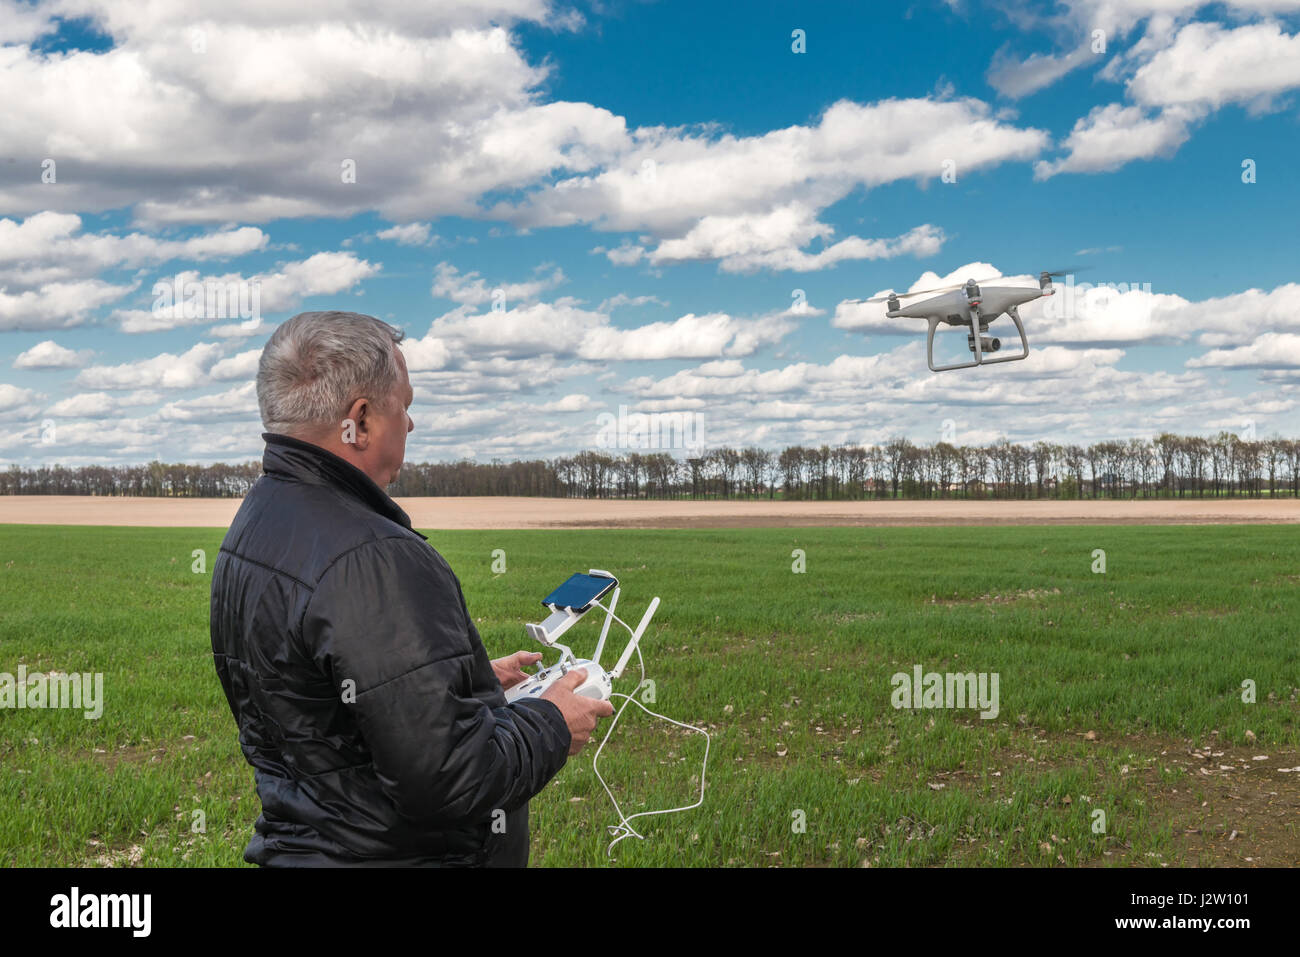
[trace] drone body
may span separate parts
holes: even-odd
[[[1039,288],[1016,286],[982,286],[972,279],[961,285],[876,298],[866,302],[887,301],[887,318],[919,318],[928,321],[927,362],[931,371],[945,371],[988,364],[1021,360],[1027,357],[1029,352],[1027,339],[1018,311],[1019,306],[1037,299],[1054,294],[1051,277],[1062,273],[1044,271],[1039,276]],[[935,366],[933,351],[935,332],[940,324],[967,327],[968,347],[974,357],[972,361]],[[1019,333],[1021,350],[1018,354],[993,357],[989,355],[1000,350],[1002,340],[987,336],[989,323],[1004,313],[1009,316]],[[900,300],[933,292],[943,293],[928,299],[904,306]]]

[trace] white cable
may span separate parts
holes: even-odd
[[[630,632],[635,637],[635,629],[634,629],[597,600],[593,599],[591,604],[606,612],[606,614]],[[639,657],[639,645],[637,649]],[[643,672],[645,666],[642,664]]]
[[[702,805],[704,797],[707,762],[711,739],[707,731],[675,720],[651,711],[630,695],[612,692],[610,697],[621,697],[625,700],[612,721],[593,758],[593,770],[609,797],[620,820],[618,824],[606,826],[611,834],[617,835],[607,848],[607,856],[612,856],[612,849],[620,841],[629,836],[644,839],[628,822],[638,817],[679,812],[693,809]],[[598,769],[599,757],[629,703],[634,703],[649,715],[704,735],[706,743],[700,778],[700,798],[693,804],[682,807],[641,812],[629,816],[624,814],[616,799]],[[645,666],[639,645],[636,649],[641,675],[635,691],[640,690],[645,681]],[[592,601],[634,636],[636,631],[598,602]]]

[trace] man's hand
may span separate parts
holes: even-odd
[[[503,689],[507,690],[532,676],[522,671],[523,667],[535,664],[543,657],[542,653],[522,651],[518,651],[512,655],[491,661],[492,668]]]
[[[614,710],[611,702],[574,694],[574,690],[582,684],[586,676],[586,669],[574,669],[552,684],[541,696],[542,700],[549,700],[558,707],[571,734],[570,756],[578,754],[589,739],[596,726],[598,718],[612,715]]]

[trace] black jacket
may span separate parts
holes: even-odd
[[[240,748],[252,766],[262,809],[244,859],[253,863],[280,866],[363,865],[525,865],[528,852],[527,803],[564,765],[571,738],[557,706],[539,699],[508,706],[449,564],[410,525],[409,517],[368,476],[329,451],[286,436],[265,434],[264,474],[247,494],[223,543],[213,571],[210,626],[215,665],[239,731]]]

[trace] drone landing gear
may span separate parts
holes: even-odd
[[[1016,307],[1012,306],[1007,311],[1018,332],[1021,344],[1021,353],[1014,355],[1000,356],[996,358],[985,357],[985,353],[999,351],[1002,341],[987,336],[989,320],[982,316],[977,306],[971,306],[970,311],[971,319],[967,337],[968,347],[975,357],[973,361],[935,366],[933,352],[935,332],[942,319],[938,317],[928,317],[927,362],[931,371],[946,371],[989,364],[1021,360],[1027,358],[1029,352],[1027,338]]]

